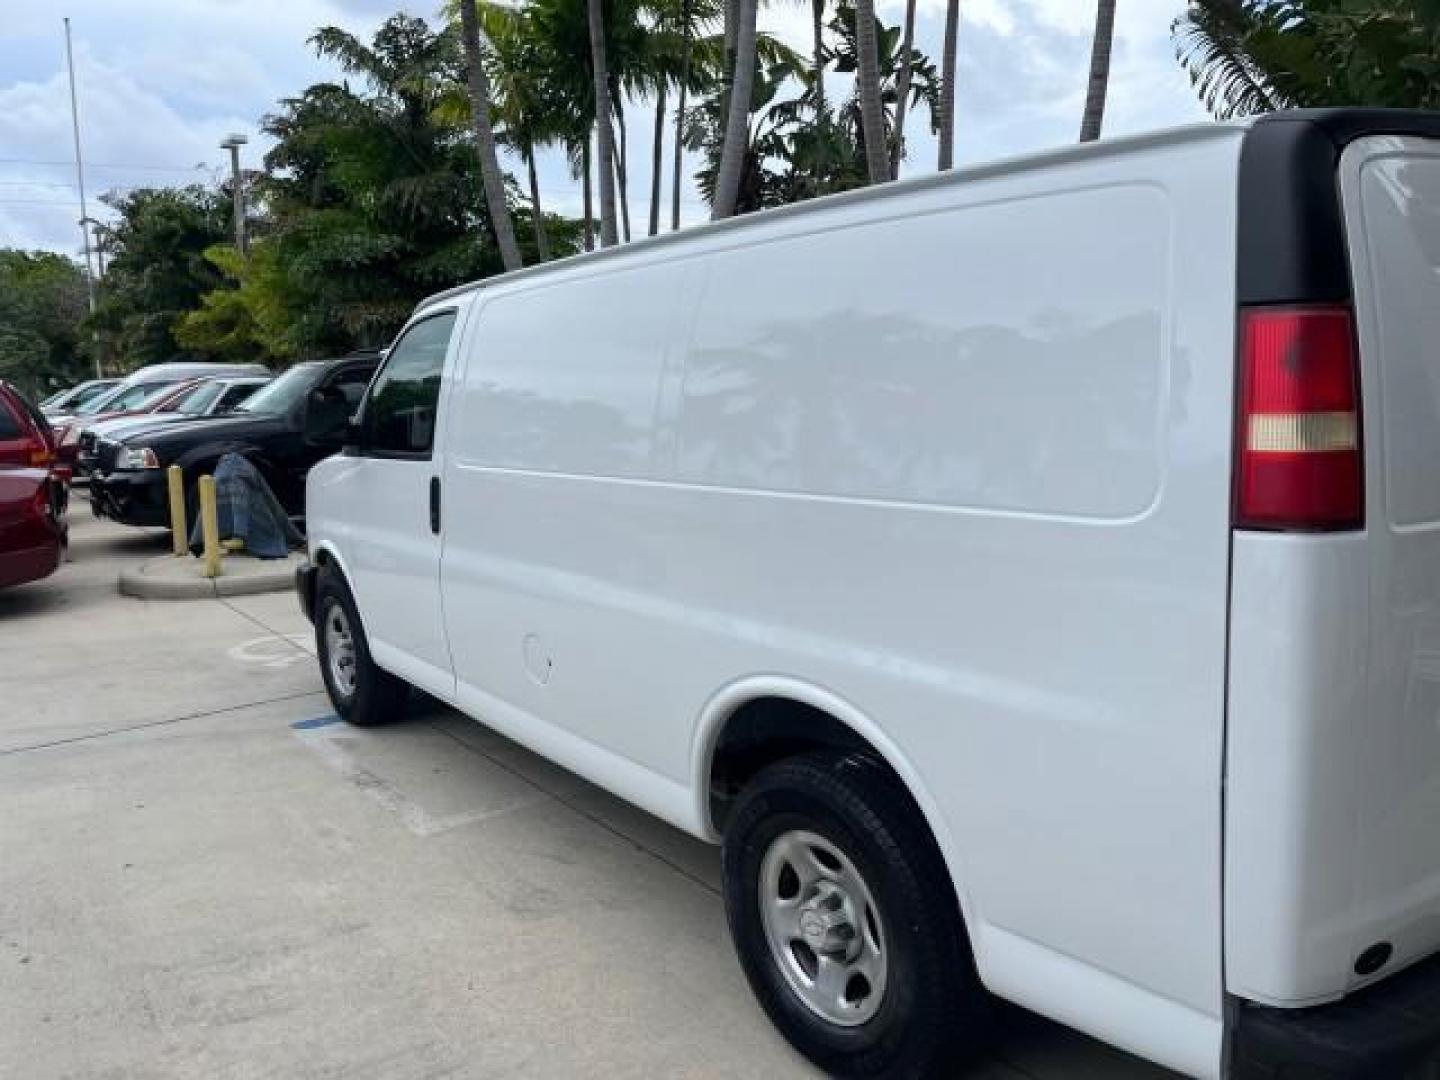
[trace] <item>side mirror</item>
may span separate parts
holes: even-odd
[[[307,400],[303,428],[304,437],[307,442],[317,446],[338,449],[350,442],[352,426],[349,403],[341,391],[333,386],[312,391]]]

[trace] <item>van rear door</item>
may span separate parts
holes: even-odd
[[[1343,109],[1285,112],[1254,123],[1241,157],[1238,299],[1242,309],[1225,775],[1225,970],[1227,991],[1244,1001],[1292,1009],[1332,1002],[1440,951],[1440,114]]]
[[[1352,141],[1341,158],[1340,185],[1348,241],[1361,360],[1369,575],[1369,637],[1362,710],[1353,720],[1367,732],[1361,751],[1353,889],[1357,958],[1368,947],[1394,950],[1387,972],[1440,949],[1440,139],[1385,134]]]

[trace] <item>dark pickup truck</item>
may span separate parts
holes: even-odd
[[[359,403],[381,357],[373,353],[295,365],[253,395],[228,416],[191,422],[174,422],[127,433],[117,441],[101,440],[96,449],[96,465],[90,481],[91,506],[96,514],[127,525],[167,527],[169,522],[166,470],[171,464],[182,467],[187,501],[193,512],[195,482],[199,476],[212,472],[221,455],[238,451],[256,466],[291,517],[304,517],[305,476],[313,464],[339,449],[347,421]]]

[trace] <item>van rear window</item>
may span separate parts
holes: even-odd
[[[1440,359],[1435,352],[1440,336],[1440,158],[1417,155],[1385,156],[1367,163],[1361,175],[1361,199],[1371,295],[1379,337],[1386,501],[1389,521],[1406,527],[1440,521],[1440,483],[1436,483],[1436,463],[1440,461]]]

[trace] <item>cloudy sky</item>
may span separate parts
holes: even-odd
[[[305,40],[318,25],[336,25],[365,36],[398,7],[393,0],[80,0],[0,0],[0,244],[77,253],[80,245],[62,17],[72,18],[87,188],[93,214],[104,217],[93,196],[108,190],[217,179],[227,157],[217,144],[232,130],[253,138],[245,153],[252,165],[264,150],[257,123],[278,99],[339,74],[315,57]],[[961,165],[1074,141],[1082,108],[1094,9],[1092,0],[961,0],[956,152]],[[1184,0],[1120,0],[1106,135],[1124,134],[1205,119],[1172,55],[1168,29]],[[809,4],[798,2],[762,6],[761,27],[808,51]],[[580,192],[559,157],[541,163],[542,196],[553,209],[578,210]],[[939,60],[945,0],[920,0],[916,46]],[[934,147],[923,110],[910,127],[909,174],[933,169]],[[648,212],[648,153],[641,153],[630,175],[632,220],[640,227]],[[650,119],[639,107],[631,110],[630,146],[648,149]],[[882,19],[893,25],[902,20],[904,0],[877,0]],[[686,220],[703,218],[704,208],[692,191],[683,193]],[[420,0],[404,10],[435,20],[439,0]]]

